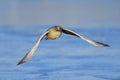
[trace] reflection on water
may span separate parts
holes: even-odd
[[[119,42],[120,38],[116,35],[120,34],[119,30],[113,29],[103,29],[99,30],[97,29],[91,30],[87,29],[86,31],[89,33],[84,32],[86,30],[81,30],[85,35],[90,36],[95,39],[101,41],[106,42],[113,46],[109,47],[111,48],[105,48],[95,47],[82,41],[77,38],[65,35],[63,35],[60,39],[53,41],[42,41],[38,49],[35,54],[29,62],[28,60],[28,62],[18,66],[16,65],[19,60],[23,57],[28,50],[30,50],[39,36],[39,34],[42,34],[40,28],[32,31],[32,28],[29,32],[27,28],[22,30],[3,27],[1,27],[0,32],[1,41],[0,42],[1,46],[0,47],[1,52],[0,55],[0,80],[120,80],[120,62],[119,64],[120,58],[119,59],[120,54],[119,45],[117,45]],[[104,35],[98,37],[97,36],[96,38],[97,34],[101,34],[101,33],[105,35],[103,36]],[[96,36],[95,34],[92,36],[92,32],[96,32]],[[38,32],[34,33],[34,31],[38,31],[37,30],[41,32]],[[79,32],[80,33],[81,32],[75,29],[74,30]],[[99,40],[99,38],[103,39]],[[64,46],[62,45],[65,44]]]

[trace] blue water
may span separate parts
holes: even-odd
[[[35,42],[42,33],[50,27],[48,26],[40,26],[30,27],[26,26],[22,27],[18,26],[3,26],[5,27],[0,27],[0,74],[0,80],[120,80],[120,44],[119,46],[120,40],[120,36],[119,38],[120,33],[120,29],[109,28],[101,29],[89,29],[73,28],[75,27],[69,28],[88,37],[95,40],[107,43],[112,47],[105,48],[101,47],[95,47],[80,39],[76,37],[63,34],[60,38],[56,40],[50,41],[43,40],[40,44],[38,49],[33,57],[27,62],[18,66],[16,65],[19,60],[31,49]]]

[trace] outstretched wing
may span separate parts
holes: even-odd
[[[39,37],[39,38],[33,47],[23,58],[23,59],[20,60],[17,65],[19,65],[29,60],[35,52],[38,47],[39,44],[41,40],[45,37],[48,32],[48,31],[44,33]]]
[[[62,32],[68,34],[79,37],[80,38],[86,41],[91,44],[96,46],[109,47],[109,46],[110,45],[99,42],[91,40],[77,33],[73,31],[68,29],[62,28]]]

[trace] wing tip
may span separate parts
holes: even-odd
[[[25,62],[26,61],[21,60],[21,61],[16,64],[19,65]]]
[[[106,44],[102,45],[105,47],[110,47],[110,45]]]
[[[110,45],[99,42],[95,42],[98,44],[99,47],[99,45],[103,47],[110,47]]]

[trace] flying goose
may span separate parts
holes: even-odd
[[[71,30],[64,28],[63,28],[60,26],[54,26],[52,27],[42,34],[37,41],[31,50],[19,61],[17,65],[19,65],[29,60],[35,52],[38,47],[39,44],[41,40],[45,37],[46,40],[54,40],[60,37],[62,33],[62,32],[66,34],[72,35],[80,38],[91,44],[95,46],[108,47],[110,46],[107,44],[106,44],[92,40],[89,39]]]

